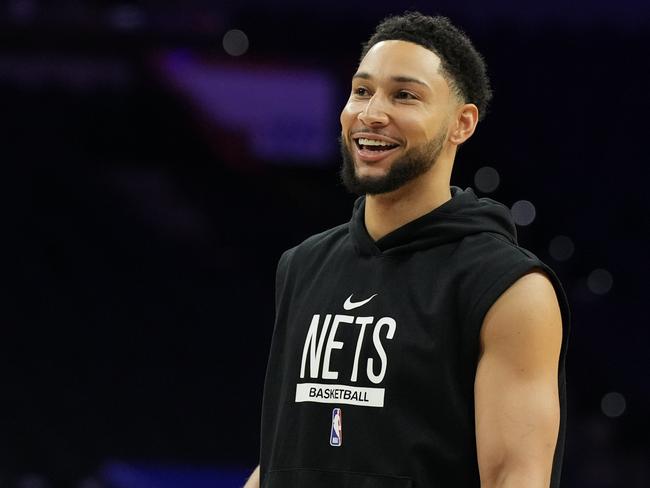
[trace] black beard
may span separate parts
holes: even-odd
[[[394,161],[385,176],[360,178],[356,175],[353,158],[350,149],[341,136],[339,140],[343,163],[339,174],[342,183],[349,192],[359,195],[376,195],[395,191],[417,177],[425,173],[434,165],[440,154],[446,134],[443,132],[439,137],[428,142],[422,146],[409,149],[400,157]]]

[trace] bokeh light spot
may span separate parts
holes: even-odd
[[[500,183],[500,176],[497,170],[493,168],[488,166],[484,166],[475,173],[474,180],[475,185],[478,190],[484,193],[490,193],[495,191],[498,187]]]
[[[514,221],[517,225],[524,226],[531,224],[534,220],[536,216],[536,210],[534,206],[530,201],[525,200],[521,200],[514,203],[511,209],[512,216]]]
[[[223,48],[230,56],[240,56],[247,52],[249,45],[249,41],[247,36],[242,30],[234,29],[227,31],[223,38]]]
[[[559,235],[552,239],[549,245],[549,252],[552,258],[558,261],[565,261],[569,259],[574,254],[575,248],[573,241],[567,236]]]
[[[615,418],[621,416],[624,412],[626,408],[626,401],[622,394],[615,392],[609,392],[602,397],[601,404],[601,409],[604,415],[611,418]]]
[[[608,270],[602,269],[596,269],[590,273],[587,279],[587,285],[590,291],[595,294],[599,295],[603,295],[607,293],[611,290],[613,283],[613,278],[611,274]]]

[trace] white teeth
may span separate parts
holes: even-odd
[[[384,146],[391,146],[396,145],[387,142],[373,139],[361,138],[359,138],[358,141],[360,145]]]

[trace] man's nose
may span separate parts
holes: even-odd
[[[382,100],[378,99],[376,93],[370,99],[364,108],[364,110],[358,114],[358,119],[365,125],[369,127],[376,126],[384,126],[388,124],[389,118],[383,104]]]

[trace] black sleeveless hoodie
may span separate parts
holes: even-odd
[[[350,222],[311,237],[281,255],[276,276],[276,319],[265,383],[261,432],[261,487],[266,488],[459,488],[480,486],[476,453],[473,389],[479,350],[479,333],[485,314],[498,297],[519,278],[535,268],[543,270],[554,284],[563,317],[563,340],[559,364],[560,430],[556,446],[551,487],[559,486],[566,423],[565,364],[570,310],[557,275],[533,254],[517,245],[515,228],[507,207],[491,199],[477,198],[471,188],[450,187],[453,198],[431,212],[399,228],[375,242],[366,231],[364,221],[365,196],[357,199]]]

